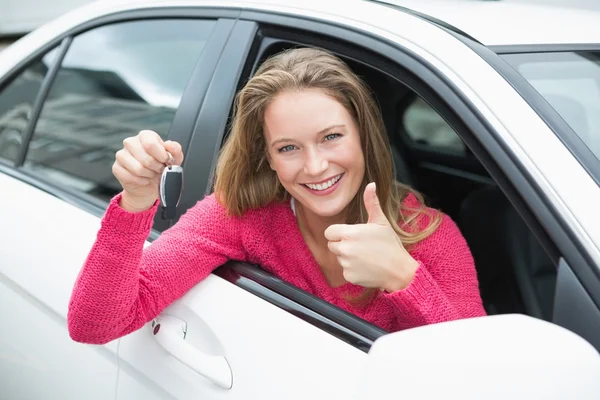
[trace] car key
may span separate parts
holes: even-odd
[[[183,169],[181,166],[173,165],[174,159],[172,155],[168,153],[170,158],[169,165],[166,166],[162,173],[159,188],[159,192],[161,203],[161,215],[163,219],[168,220],[174,219],[176,214],[176,208],[179,203],[183,187]]]

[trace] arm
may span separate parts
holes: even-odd
[[[68,325],[71,337],[76,341],[99,344],[108,342],[138,329],[157,315],[172,302],[180,297],[219,266],[229,259],[245,260],[240,238],[237,234],[239,219],[228,216],[212,195],[201,201],[183,215],[179,221],[144,250],[144,243],[150,232],[157,205],[146,211],[135,213],[128,212],[119,207],[120,194],[110,201],[95,242],[76,281],[69,304]]]
[[[407,328],[453,320],[486,315],[480,296],[477,277],[473,258],[466,242],[456,225],[447,215],[443,215],[442,222],[435,232],[421,242],[411,251],[411,255],[419,264],[414,276],[409,285],[401,290],[383,295],[384,301],[389,302],[397,311],[400,324]]]

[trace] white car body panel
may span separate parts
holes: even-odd
[[[315,398],[320,399],[343,398],[351,399],[358,388],[361,366],[366,358],[367,354],[326,333],[320,329],[216,276],[210,275],[161,314],[172,315],[186,321],[188,325],[186,340],[203,353],[214,355],[225,355],[233,373],[233,389],[226,390],[209,381],[178,361],[157,344],[150,325],[121,339],[119,354],[122,372],[126,374],[125,380],[119,380],[118,399],[129,399],[150,382],[160,395],[152,398],[163,398],[163,392],[178,399],[298,399]]]
[[[0,397],[10,399],[25,398],[30,399],[47,398],[50,393],[57,398],[68,399],[82,398],[91,399],[111,399],[116,390],[118,368],[117,353],[118,342],[109,343],[105,346],[87,346],[70,340],[66,325],[66,316],[70,294],[77,275],[94,241],[99,225],[99,219],[38,189],[4,174],[0,174],[0,187],[2,191],[2,206],[5,210],[3,221],[5,227],[0,234],[0,242],[13,246],[0,245],[0,319],[12,329],[3,329],[0,341],[0,374],[2,385]],[[85,360],[85,368],[81,368],[81,360]]]
[[[384,336],[372,346],[364,371],[364,383],[357,398],[384,398],[398,390],[398,377],[401,377],[402,398],[417,399],[503,400],[510,399],[533,399],[556,400],[572,398],[583,399],[597,399],[600,388],[598,373],[600,369],[600,359],[587,342],[571,332],[544,321],[520,315],[496,315],[485,318],[485,324],[481,324],[480,318],[469,319],[425,326]],[[502,339],[489,346],[489,338],[502,331]],[[424,353],[436,354],[436,363],[431,363]],[[398,360],[411,360],[399,365]]]
[[[386,2],[418,11],[450,24],[465,32],[486,45],[502,45],[531,44],[600,43],[600,11],[579,9],[571,7],[536,4],[495,1],[455,0],[383,0]]]

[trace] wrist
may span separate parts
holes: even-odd
[[[386,292],[391,293],[405,289],[412,281],[419,266],[419,262],[410,256],[406,264],[401,267],[403,268],[394,268],[395,274],[389,279],[388,279],[383,288]]]
[[[142,212],[152,208],[155,203],[157,199],[157,196],[150,198],[136,198],[130,195],[127,191],[123,191],[119,202],[119,206],[126,211],[131,212]]]

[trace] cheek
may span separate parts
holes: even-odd
[[[342,152],[345,163],[348,169],[354,169],[359,171],[364,171],[365,162],[364,159],[364,155],[361,147],[359,142],[354,142],[346,151]]]
[[[278,159],[276,156],[271,162],[271,167],[276,173],[280,181],[284,183],[294,180],[298,172],[296,164],[291,160],[286,160]]]

